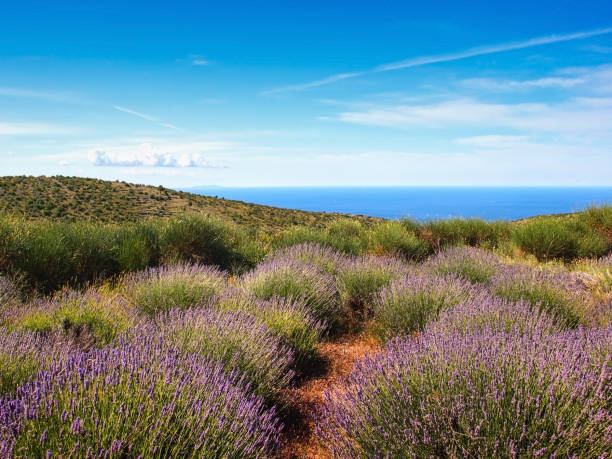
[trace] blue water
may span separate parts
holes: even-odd
[[[278,207],[316,211],[335,212],[367,215],[395,219],[403,217],[410,217],[421,221],[431,219],[455,217],[477,217],[489,220],[512,220],[541,214],[562,213],[581,210],[593,204],[612,204],[612,187],[567,187],[563,188],[543,187],[376,187],[325,187],[297,188],[232,188],[218,187],[212,188],[200,187],[183,190],[200,194]]]

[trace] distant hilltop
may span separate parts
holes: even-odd
[[[372,223],[382,220],[374,217],[285,209],[172,190],[161,186],[157,187],[118,181],[110,181],[88,178],[60,176],[6,176],[0,178],[0,213],[20,216],[30,219],[47,219],[59,221],[89,220],[107,223],[133,221],[148,217],[167,217],[187,212],[207,214],[231,221],[245,226],[256,227],[263,230],[275,230],[295,225],[305,225],[317,227],[323,227],[340,216],[353,218],[363,223]]]

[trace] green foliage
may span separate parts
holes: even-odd
[[[336,250],[355,255],[361,254],[365,248],[366,242],[366,237],[363,225],[359,221],[343,218],[332,222],[326,229],[326,244]]]
[[[206,216],[188,214],[166,220],[149,221],[124,225],[100,224],[84,221],[72,223],[40,221],[33,222],[0,216],[0,272],[11,274],[22,274],[25,282],[44,292],[51,292],[69,284],[81,284],[158,264],[162,261],[171,262],[189,261],[217,265],[225,269],[240,271],[252,266],[264,256],[260,245],[239,228],[226,222]]]
[[[541,220],[527,223],[517,228],[514,233],[513,237],[515,242],[522,250],[535,256],[538,260],[542,261],[556,259],[570,260],[576,257],[578,253],[578,237],[566,224],[553,221]]]
[[[456,219],[431,221],[424,224],[421,229],[421,235],[430,245],[434,250],[438,251],[448,246],[463,245],[492,248],[496,247],[503,238],[507,237],[509,230],[508,224],[503,222],[486,222],[480,219]]]
[[[370,256],[349,262],[338,272],[337,279],[341,299],[345,309],[345,314],[343,325],[348,328],[358,327],[365,317],[376,294],[393,280],[401,277],[409,271],[400,261],[394,259]]]
[[[265,206],[172,190],[166,188],[132,184],[117,181],[113,182],[87,178],[58,176],[48,177],[10,177],[0,177],[0,213],[7,213],[32,219],[46,219],[51,218],[57,221],[70,222],[85,220],[108,223],[139,222],[146,217],[169,217],[181,214],[187,211],[205,214],[267,232],[275,231],[295,225],[321,227],[338,218],[339,214],[283,209]],[[379,220],[371,217],[356,216],[352,218],[368,223]]]
[[[159,316],[154,328],[160,327],[165,339],[171,342],[187,353],[195,353],[205,358],[221,363],[228,373],[233,372],[244,375],[255,393],[269,400],[274,400],[279,391],[288,385],[294,375],[290,368],[293,362],[292,352],[266,326],[251,316],[245,314],[206,309],[193,309],[183,312],[172,311],[168,314]]]
[[[262,255],[258,252],[256,244],[238,227],[217,219],[196,214],[186,214],[169,220],[167,224],[162,225],[160,233],[160,243],[162,258],[167,262],[192,262],[218,265],[223,269],[253,267]]]
[[[592,207],[582,212],[568,215],[564,218],[558,217],[539,217],[519,225],[515,229],[513,235],[514,242],[524,251],[535,256],[538,260],[543,261],[557,259],[568,261],[578,258],[605,256],[612,248],[612,206],[604,206],[602,207]]]
[[[419,238],[411,231],[407,229],[407,224],[392,221],[379,224],[372,228],[370,240],[371,251],[378,254],[395,254],[409,260],[419,261],[425,258],[429,252],[429,248],[426,242]]]

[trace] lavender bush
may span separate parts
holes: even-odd
[[[513,300],[523,300],[538,306],[540,310],[555,317],[559,324],[569,327],[575,327],[587,319],[587,300],[584,290],[572,275],[568,273],[537,268],[521,265],[507,265],[490,279],[491,290],[495,295]]]
[[[335,275],[338,271],[350,258],[345,254],[336,251],[330,247],[324,246],[312,242],[299,244],[280,249],[272,253],[268,258],[270,260],[297,260],[309,263],[315,265],[324,271]]]
[[[310,310],[303,301],[287,299],[279,297],[274,298],[268,301],[259,299],[239,289],[231,289],[212,299],[205,307],[215,308],[220,310],[245,313],[251,315],[265,324],[272,332],[281,337],[285,344],[293,349],[295,357],[295,366],[299,368],[302,364],[306,363],[316,356],[316,347],[323,337],[326,328],[324,323],[314,318]]]
[[[387,285],[393,280],[401,277],[409,272],[408,266],[394,258],[371,256],[365,256],[353,259],[342,266],[337,276],[338,283],[342,301],[344,305],[346,313],[355,315],[360,321],[366,309],[380,289]]]
[[[458,276],[474,283],[481,283],[486,282],[497,272],[501,269],[503,265],[497,257],[491,253],[482,249],[467,247],[453,247],[437,254],[425,262],[423,267],[434,274],[445,275],[449,274]]]
[[[135,324],[137,320],[135,312],[120,296],[107,292],[90,289],[83,293],[69,290],[60,292],[51,299],[38,299],[26,306],[12,308],[4,312],[0,318],[1,324],[12,330],[25,330],[45,335],[59,334],[65,335],[84,347],[105,345],[113,341],[119,334]]]
[[[563,328],[558,325],[554,318],[545,313],[539,312],[538,308],[530,303],[523,300],[513,301],[493,296],[489,293],[483,290],[455,306],[441,311],[436,321],[432,322],[425,327],[425,333],[449,334],[467,334],[489,330],[497,332],[537,335],[550,334],[561,332]]]
[[[262,263],[255,269],[242,277],[240,284],[243,289],[261,299],[268,300],[277,297],[303,301],[317,319],[332,323],[339,319],[340,312],[338,291],[333,276],[323,271],[316,265],[302,261],[282,258],[269,260]]]
[[[167,311],[174,308],[186,309],[206,300],[219,293],[227,286],[227,275],[223,273],[216,267],[190,264],[180,264],[146,269],[125,278],[121,286],[122,293],[132,305],[145,314],[154,314],[161,311]]]
[[[233,313],[202,308],[183,311],[173,310],[159,315],[155,320],[141,327],[136,334],[158,334],[162,339],[184,352],[198,354],[204,358],[220,362],[226,371],[234,371],[244,375],[255,393],[272,401],[281,389],[286,388],[293,376],[292,366],[293,360],[293,352],[263,324],[250,315],[239,313]]]
[[[1,311],[19,302],[20,293],[16,287],[10,279],[4,276],[0,275],[0,311]]]
[[[373,332],[383,341],[405,334],[416,332],[420,332],[427,323],[436,319],[440,311],[476,296],[481,298],[487,292],[483,287],[474,285],[469,282],[454,276],[433,276],[414,273],[392,281],[389,286],[383,287],[373,302]]]
[[[430,333],[391,342],[383,353],[359,363],[342,388],[326,394],[326,402],[319,418],[317,434],[336,457],[595,457],[607,454],[612,443],[611,382],[612,374],[610,364],[612,328],[572,331],[551,335],[538,335],[496,332],[485,330],[465,335]]]
[[[53,361],[62,357],[71,351],[70,345],[57,339],[50,339],[44,338],[37,334],[29,332],[13,332],[0,328],[0,397],[12,391],[19,385],[25,382],[30,377]]]
[[[249,394],[248,387],[238,375],[224,372],[222,366],[192,354],[183,354],[142,335],[135,343],[76,353],[40,372],[35,379],[19,387],[13,395],[0,399],[0,457],[203,457],[207,458],[230,457],[269,457],[278,444],[281,426],[272,409],[266,409],[261,398]]]

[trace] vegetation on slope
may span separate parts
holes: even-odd
[[[0,178],[0,213],[21,216],[31,219],[52,219],[57,221],[70,222],[86,220],[107,223],[113,223],[137,221],[147,217],[168,217],[186,213],[201,213],[224,219],[242,225],[263,230],[275,230],[293,225],[307,225],[313,227],[321,227],[338,218],[340,214],[285,209],[172,190],[167,188],[133,184],[119,181],[109,181],[87,178],[58,176],[48,177],[5,176]],[[361,223],[371,223],[381,219],[364,216],[352,216]]]

